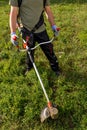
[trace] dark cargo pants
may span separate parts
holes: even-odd
[[[51,43],[47,44],[40,45],[41,48],[44,53],[49,61],[51,67],[53,71],[58,71],[59,70],[58,61],[56,56],[53,50],[53,44]],[[46,30],[45,31],[38,33],[33,33],[33,37],[31,36],[30,42],[31,40],[31,45],[28,46],[33,47],[34,47],[36,42],[38,42],[39,45],[40,43],[49,41],[49,37]],[[30,34],[30,33],[27,29],[23,28],[22,35],[22,39],[23,37],[26,41],[26,39]],[[31,69],[33,67],[28,54],[27,55],[27,60],[26,61],[27,65],[27,69]],[[32,50],[31,53],[32,58],[34,59],[34,50]]]

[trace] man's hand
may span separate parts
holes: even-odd
[[[18,46],[17,37],[18,39],[18,37],[14,31],[12,34],[11,32],[11,41],[13,45]]]
[[[60,30],[61,29],[56,26],[56,25],[52,25],[52,29],[54,33],[54,36],[58,36]]]

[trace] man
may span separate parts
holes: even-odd
[[[54,18],[52,12],[50,8],[50,5],[49,0],[46,0],[45,4],[43,1],[44,0],[22,0],[22,2],[20,8],[19,8],[18,4],[18,0],[10,0],[11,9],[10,14],[10,23],[11,37],[11,41],[14,45],[18,45],[16,31],[16,26],[18,14],[20,16],[21,22],[23,26],[22,30],[22,38],[27,41],[30,47],[34,47],[35,46],[35,42],[38,42],[38,44],[42,42],[44,42],[49,41],[49,37],[46,30],[43,17],[43,10],[45,11],[48,17],[48,19],[53,31],[57,33],[58,33],[57,28],[56,24],[55,26]],[[57,58],[54,53],[53,48],[53,47],[52,43],[48,43],[50,44],[45,44],[40,46],[42,50],[46,56],[49,61],[50,65],[52,69],[58,77],[60,73],[60,72],[58,64]],[[26,72],[27,72],[33,67],[29,57],[27,53],[27,67]],[[34,60],[34,51],[31,51],[31,55],[33,58]],[[38,28],[35,28],[35,25],[39,24],[38,23],[40,24]]]

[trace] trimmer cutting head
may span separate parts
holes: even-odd
[[[53,119],[57,119],[58,117],[58,109],[52,106],[50,107],[45,107],[42,111],[40,116],[41,120],[41,122],[44,122],[47,118],[51,117]]]
[[[40,116],[41,122],[44,122],[49,116],[50,118],[50,112],[48,107],[45,107],[42,111]]]
[[[52,108],[49,108],[51,118],[53,119],[57,119],[58,117],[58,109],[54,107],[50,107]]]

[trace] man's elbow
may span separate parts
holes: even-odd
[[[11,6],[10,15],[12,15],[17,16],[18,14],[18,7],[15,7]]]

